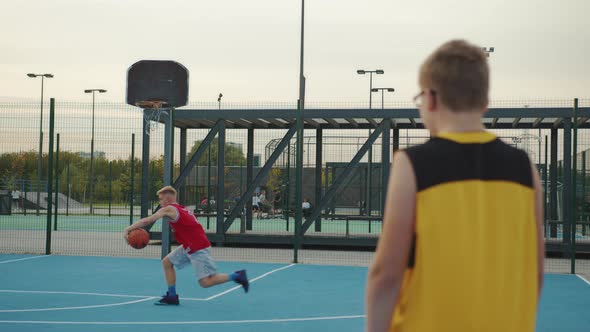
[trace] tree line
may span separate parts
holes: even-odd
[[[131,188],[131,158],[121,159],[108,159],[102,155],[94,156],[94,203],[111,202],[122,202],[129,201],[130,197],[139,197],[141,190],[141,159],[134,157],[134,181],[133,194]],[[85,203],[89,200],[90,180],[90,159],[87,153],[60,151],[59,156],[59,166],[54,174],[59,175],[59,192],[67,195],[69,193],[73,199]],[[38,179],[38,152],[35,151],[0,153],[0,179],[7,189],[26,191],[36,191]],[[153,191],[152,198],[156,199],[155,190],[163,186],[164,162],[163,155],[150,160],[149,164],[150,178],[150,187]],[[226,144],[224,156],[226,166],[240,166],[246,163],[242,150],[233,144]],[[41,188],[45,191],[48,165],[48,154],[42,154],[42,169]],[[210,157],[212,166],[217,164],[217,138],[211,144]],[[203,141],[195,141],[190,151],[187,155],[187,162]],[[197,166],[206,166],[208,162],[208,154],[207,152],[197,162]],[[179,174],[179,164],[174,164],[174,171],[175,176]],[[57,157],[54,153],[54,162]]]

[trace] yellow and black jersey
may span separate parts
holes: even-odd
[[[489,132],[441,134],[422,145],[406,149],[416,177],[417,189],[415,213],[415,235],[410,262],[405,274],[400,297],[392,323],[392,331],[489,331],[512,332],[533,331],[537,304],[537,256],[535,214],[535,196],[530,161],[525,152],[509,146]]]

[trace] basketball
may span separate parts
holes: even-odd
[[[147,231],[144,229],[140,228],[132,231],[128,234],[128,244],[132,247],[136,249],[141,249],[145,247],[146,247],[149,242],[149,235]]]

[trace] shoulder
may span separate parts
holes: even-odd
[[[434,137],[430,139],[425,143],[409,147],[403,150],[407,156],[409,161],[414,165],[418,163],[427,162],[433,158],[437,158],[445,154],[451,147],[457,145],[450,141]]]
[[[167,217],[175,221],[178,219],[179,213],[179,209],[177,206],[173,205],[169,205],[161,209],[161,212]]]
[[[163,208],[162,207],[162,211],[168,214],[169,213],[178,213],[176,212],[180,209],[179,208],[173,205],[169,205]]]
[[[490,144],[490,150],[493,150],[497,152],[501,152],[505,157],[516,161],[525,162],[528,164],[530,164],[529,158],[527,152],[523,150],[512,146],[506,143],[499,139],[497,139]]]
[[[509,145],[498,139],[489,146],[486,163],[509,180],[528,186],[533,186],[533,172],[531,172],[531,168],[536,171],[536,167],[533,161],[529,157],[526,151]]]

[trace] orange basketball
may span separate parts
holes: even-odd
[[[128,244],[132,247],[136,249],[141,249],[145,247],[146,247],[149,242],[149,235],[147,231],[144,229],[140,228],[132,231],[128,234]]]

